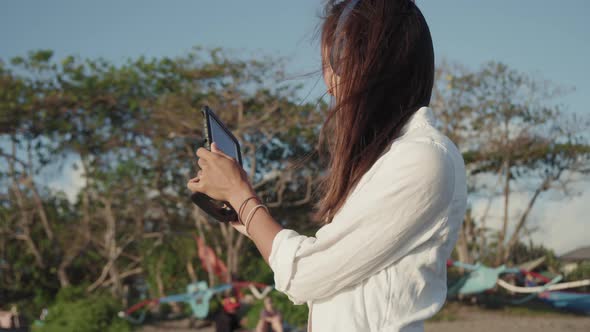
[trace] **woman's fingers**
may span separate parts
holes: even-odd
[[[207,161],[203,158],[199,158],[197,162],[199,166],[201,169],[205,169],[207,166]]]
[[[197,149],[196,154],[199,158],[205,158],[209,157],[214,154],[213,153],[205,148],[201,147],[202,148]]]
[[[205,162],[218,160],[223,157],[231,159],[234,159],[226,155],[219,149],[215,143],[212,143],[211,148],[212,146],[212,151],[210,151],[204,148],[199,148],[196,153],[196,154],[199,158],[199,160],[204,160]]]
[[[210,160],[215,160],[215,158],[220,158],[222,157],[230,160],[235,161],[235,158],[233,158],[225,154],[222,150],[218,148],[217,144],[215,142],[211,144],[211,151],[201,147],[202,148],[197,149],[196,154],[199,158],[199,161],[204,159],[205,163]]]
[[[187,183],[187,188],[192,192],[202,192],[203,184],[201,181],[196,178],[192,179]],[[195,179],[197,179],[196,181],[192,181]]]
[[[194,191],[198,191],[204,193],[210,197],[219,200],[228,200],[237,185],[241,185],[244,179],[243,170],[235,159],[223,154],[216,144],[212,144],[212,148],[213,152],[203,148],[197,149],[196,154],[199,157],[197,162],[201,172],[197,174],[198,180],[190,181],[199,183],[199,185],[190,184],[189,188]]]
[[[220,149],[218,147],[216,143],[214,141],[211,145],[211,152],[212,152],[226,158],[231,160],[233,161],[234,159],[226,154]]]
[[[224,152],[220,149],[219,148],[215,142],[214,141],[211,145],[211,152],[224,156],[226,156]]]

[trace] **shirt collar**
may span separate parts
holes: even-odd
[[[413,129],[427,125],[434,126],[436,120],[435,119],[432,109],[429,107],[424,106],[420,108],[413,114],[402,128],[399,135],[405,135],[409,131]]]

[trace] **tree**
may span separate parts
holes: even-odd
[[[578,128],[571,127],[566,114],[559,107],[550,103],[551,98],[561,95],[564,91],[546,82],[540,82],[503,64],[491,62],[485,65],[478,71],[471,72],[449,66],[440,70],[436,96],[438,105],[446,106],[442,126],[443,130],[451,129],[461,147],[470,174],[472,196],[485,194],[486,182],[490,182],[490,175],[495,174],[502,183],[501,195],[504,202],[502,224],[495,245],[495,264],[508,262],[512,250],[519,241],[530,217],[530,213],[541,194],[551,189],[560,189],[568,195],[568,186],[573,180],[572,174],[587,174],[590,146],[582,133],[588,126],[588,122],[575,121]],[[530,193],[526,204],[516,217],[510,215],[510,203],[516,190]],[[471,219],[467,219],[460,239],[465,237],[465,229],[471,228]],[[465,241],[460,241],[462,248],[458,251],[465,255]],[[494,189],[488,198],[494,199],[497,193]],[[471,257],[462,257],[468,261]]]
[[[226,225],[210,220],[190,202],[186,182],[197,171],[194,153],[202,138],[200,108],[204,104],[210,104],[244,143],[245,166],[258,192],[281,217],[281,222],[289,223],[289,216],[281,210],[309,207],[319,165],[313,159],[300,168],[290,167],[294,161],[315,151],[315,139],[325,105],[299,102],[296,96],[300,88],[284,82],[284,64],[274,59],[244,60],[226,55],[223,51],[195,48],[186,55],[178,58],[147,59],[141,57],[117,67],[103,59],[80,59],[71,56],[55,63],[51,50],[32,51],[25,57],[12,58],[10,66],[0,65],[0,158],[9,161],[0,171],[0,180],[4,184],[0,199],[0,249],[0,289],[7,290],[16,298],[31,296],[31,290],[41,287],[50,294],[55,294],[59,288],[84,285],[87,293],[107,288],[118,298],[124,298],[128,284],[138,277],[145,278],[155,295],[179,289],[166,286],[170,280],[182,283],[204,278],[203,271],[195,267],[196,255],[192,237],[177,238],[197,231],[217,252],[235,275],[245,263],[240,252],[244,249],[243,236]],[[83,187],[75,199],[70,202],[64,195],[52,192],[47,184],[40,181],[39,174],[72,159],[81,170]]]

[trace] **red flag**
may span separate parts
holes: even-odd
[[[205,244],[204,240],[200,237],[195,236],[197,242],[198,248],[198,253],[203,269],[210,273],[212,272],[216,275],[223,280],[227,279],[228,275],[228,271],[225,265],[216,255],[213,249]]]

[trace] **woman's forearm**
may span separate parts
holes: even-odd
[[[283,229],[264,208],[258,208],[252,218],[248,228],[248,232],[265,261],[268,263],[273,241],[277,233]],[[249,186],[245,186],[235,191],[235,194],[230,198],[229,202],[236,211],[238,211],[244,201],[250,197],[255,196],[255,194]],[[261,204],[257,199],[250,199],[242,209],[241,217],[243,222],[246,223],[246,219],[248,215],[256,205]]]

